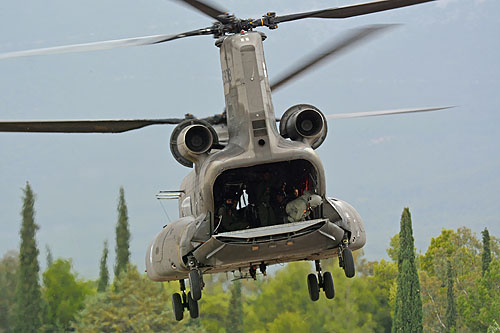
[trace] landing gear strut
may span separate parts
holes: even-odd
[[[172,296],[172,305],[174,313],[175,319],[180,322],[183,318],[185,309],[189,310],[190,317],[194,319],[199,317],[199,310],[198,301],[201,297],[201,289],[204,284],[201,275],[197,270],[192,270],[189,275],[189,279],[191,288],[190,292],[186,294],[186,288],[184,279],[179,280],[180,286],[181,294],[175,292]]]
[[[343,242],[342,246],[340,248],[338,253],[339,257],[339,266],[343,268],[345,273],[346,277],[351,278],[355,276],[355,268],[353,256],[352,251],[348,248],[347,247],[348,243],[347,239],[344,239]]]
[[[320,289],[323,289],[327,298],[330,299],[334,298],[335,295],[333,278],[330,272],[325,272],[323,275],[322,272],[321,265],[319,260],[315,260],[315,266],[317,273],[317,277],[315,273],[308,274],[307,280],[309,295],[312,301],[316,301],[319,299],[319,295]]]
[[[191,269],[189,273],[189,282],[191,290],[190,289],[190,294],[193,300],[196,301],[200,300],[202,295],[202,291],[204,284],[202,276],[201,271],[198,267],[198,263],[194,257],[188,257],[188,264]]]

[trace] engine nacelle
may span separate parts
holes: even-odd
[[[203,155],[208,153],[214,145],[218,145],[218,140],[217,133],[211,125],[205,121],[196,119],[190,119],[182,122],[172,131],[170,142],[170,149],[175,159],[181,164],[188,167],[193,167],[193,162],[197,162]]]
[[[314,150],[322,144],[326,137],[327,131],[327,124],[326,119],[322,112],[314,106],[306,104],[300,104],[291,107],[282,115],[280,122],[280,135],[285,138],[289,138],[295,141],[301,141],[309,143]]]

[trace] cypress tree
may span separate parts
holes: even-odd
[[[48,244],[46,244],[46,254],[47,268],[48,268],[52,265],[53,261],[53,257],[52,253]]]
[[[16,289],[15,319],[14,328],[14,332],[35,332],[39,330],[42,324],[41,319],[41,311],[42,307],[41,302],[41,294],[39,282],[39,266],[38,259],[39,251],[36,244],[35,233],[39,228],[34,219],[35,212],[34,208],[35,196],[28,182],[24,190],[22,217],[22,224],[20,233],[21,237],[21,241],[19,257],[19,264],[18,279]]]
[[[456,331],[456,321],[457,317],[456,306],[456,302],[454,294],[453,277],[451,263],[448,259],[447,266],[447,298],[446,321],[446,332],[452,333]]]
[[[228,311],[226,326],[226,331],[234,333],[240,333],[244,332],[243,321],[243,310],[241,292],[241,282],[237,279],[233,284],[231,288],[231,296]]]
[[[104,242],[104,247],[100,263],[100,271],[99,275],[98,288],[97,287],[98,292],[104,292],[106,289],[109,283],[109,274],[107,265],[108,251],[108,244],[107,240],[105,241]]]
[[[398,258],[398,267],[397,290],[393,323],[392,332],[423,332],[423,323],[422,302],[420,294],[420,283],[415,262],[414,241],[412,229],[411,214],[409,208],[405,208],[402,213],[400,231],[400,246]]]
[[[118,278],[121,272],[125,271],[129,263],[130,253],[129,246],[130,238],[130,234],[128,222],[128,215],[127,208],[124,195],[124,190],[121,186],[119,196],[119,201],[117,209],[118,211],[118,219],[116,227],[116,248],[115,246],[116,256],[115,268],[114,270],[115,278]]]
[[[485,272],[489,269],[489,265],[492,259],[491,257],[490,240],[490,236],[488,231],[486,227],[482,232],[483,247],[482,260],[482,273],[484,277]]]

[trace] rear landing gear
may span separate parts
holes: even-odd
[[[192,296],[192,290],[186,295],[185,288],[185,283],[183,279],[179,280],[180,284],[180,287],[182,295],[178,293],[174,293],[172,296],[172,305],[174,313],[175,319],[180,322],[184,316],[184,310],[186,309],[189,311],[190,317],[194,319],[199,317],[199,309],[198,302]],[[201,296],[201,290],[200,292],[200,298]]]
[[[321,265],[319,260],[315,260],[315,266],[317,273],[317,277],[315,273],[308,274],[307,280],[309,295],[312,301],[316,301],[319,299],[319,295],[320,289],[323,289],[327,298],[330,299],[334,298],[335,295],[333,278],[330,272],[326,272],[322,275],[321,269]]]
[[[307,276],[307,280],[309,295],[312,301],[317,301],[319,298],[319,286],[318,281],[315,274],[313,273],[312,273]]]

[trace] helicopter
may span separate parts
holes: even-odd
[[[0,59],[45,54],[96,50],[119,47],[155,44],[192,36],[213,35],[220,52],[226,105],[224,113],[203,119],[187,115],[183,118],[129,120],[0,122],[0,131],[11,132],[118,133],[158,124],[176,124],[171,136],[170,149],[176,161],[193,170],[183,181],[178,191],[164,192],[163,196],[177,199],[179,203],[179,219],[163,228],[148,247],[146,258],[147,276],[154,281],[180,281],[180,293],[175,293],[172,298],[175,319],[182,320],[186,308],[193,319],[199,316],[198,302],[202,296],[204,274],[233,271],[247,271],[251,278],[256,278],[257,270],[264,274],[268,265],[301,260],[315,261],[316,273],[308,274],[307,283],[311,300],[316,301],[322,288],[327,298],[334,298],[334,285],[330,272],[322,272],[320,260],[337,256],[346,276],[353,277],[355,273],[352,251],[362,248],[366,241],[366,235],[362,219],[353,207],[344,201],[326,196],[325,173],[320,159],[315,150],[326,140],[328,119],[383,115],[441,110],[446,108],[398,110],[369,113],[325,115],[313,105],[301,104],[290,107],[279,120],[275,116],[270,93],[324,58],[383,30],[385,26],[374,26],[359,30],[324,53],[274,83],[269,83],[263,49],[264,33],[255,31],[257,27],[277,28],[278,24],[306,18],[344,18],[428,2],[433,0],[406,1],[388,0],[281,16],[269,12],[258,19],[240,19],[204,2],[192,0],[183,1],[216,20],[212,26],[175,35],[161,35],[8,53],[0,55]],[[300,221],[272,221],[271,198],[262,198],[280,192],[285,199],[299,199],[305,195],[306,211]],[[223,210],[232,210],[246,225],[235,230],[224,226],[227,219]],[[322,203],[314,207],[309,202],[315,195],[321,197]],[[190,291],[186,293],[185,278],[189,279]]]

